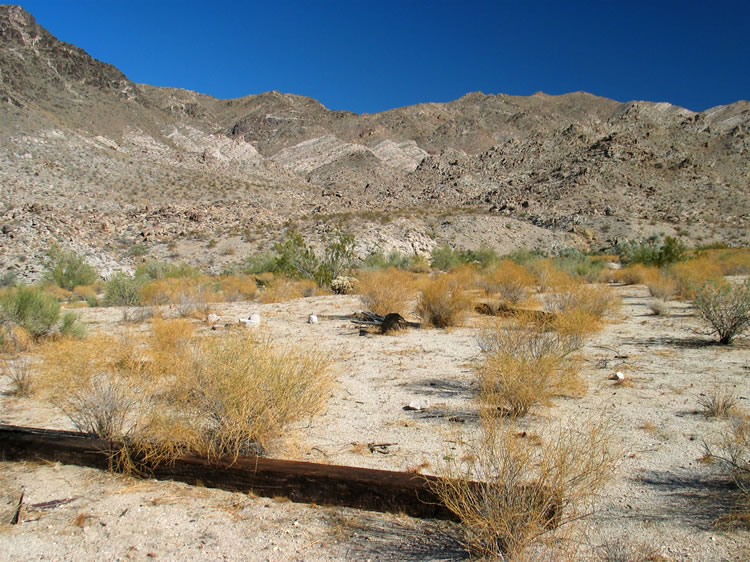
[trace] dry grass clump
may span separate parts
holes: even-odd
[[[733,479],[744,499],[744,503],[737,513],[731,514],[734,521],[744,523],[750,526],[750,422],[747,417],[737,417],[729,421],[730,430],[723,433],[723,437],[717,444],[713,445],[704,442],[705,452],[705,457],[719,463]]]
[[[536,281],[534,275],[526,268],[510,260],[502,260],[493,270],[482,277],[481,285],[487,295],[497,294],[503,302],[509,305],[518,305],[526,299],[528,291],[534,286]]]
[[[326,293],[314,281],[303,279],[299,280],[282,277],[276,277],[263,288],[259,295],[259,301],[262,303],[271,303],[284,302],[300,298],[310,297]]]
[[[535,261],[532,265],[532,270],[535,276],[539,291],[545,293],[555,288],[559,288],[574,285],[577,283],[570,275],[556,267],[551,259],[547,258]]]
[[[461,323],[471,307],[471,300],[466,290],[466,277],[460,273],[456,274],[438,274],[422,285],[417,299],[416,314],[427,324],[439,328],[455,326]]]
[[[145,421],[149,404],[148,398],[153,391],[131,353],[132,349],[121,338],[100,335],[84,340],[64,340],[49,343],[41,350],[44,360],[42,366],[43,376],[39,377],[39,386],[43,395],[66,414],[78,430],[107,439],[119,438],[133,434]]]
[[[703,250],[699,252],[701,256],[706,258],[716,263],[721,269],[723,275],[741,275],[750,274],[750,248],[728,248],[724,249],[719,249]]]
[[[315,352],[275,347],[269,342],[240,333],[201,338],[196,336],[192,324],[185,319],[167,320],[155,319],[151,336],[120,338],[100,335],[86,341],[63,341],[50,344],[43,350],[44,372],[40,385],[44,395],[65,413],[79,430],[104,438],[125,441],[126,448],[118,462],[125,467],[132,466],[127,451],[134,451],[140,460],[153,463],[165,462],[187,452],[213,458],[264,453],[290,424],[318,411],[328,397],[332,379],[328,361]]]
[[[677,282],[674,278],[659,271],[656,275],[646,281],[647,286],[651,295],[656,298],[660,299],[664,301],[672,299],[677,292]]]
[[[671,277],[675,280],[677,286],[676,295],[679,299],[686,300],[691,300],[695,298],[696,290],[710,281],[719,284],[724,284],[722,272],[719,265],[707,258],[699,258],[675,264],[670,268],[669,273]]]
[[[599,421],[544,431],[540,440],[526,439],[514,423],[495,419],[484,419],[478,442],[468,444],[470,454],[448,465],[443,471],[445,478],[435,483],[435,489],[447,507],[460,518],[465,535],[465,546],[476,557],[507,560],[521,558],[532,545],[546,534],[555,532],[557,539],[565,538],[565,533],[572,530],[571,524],[590,514],[599,491],[612,476],[617,456],[611,452],[612,432],[607,425]]]
[[[545,308],[554,314],[564,314],[576,310],[589,314],[593,318],[599,320],[619,309],[620,300],[604,285],[591,285],[580,283],[567,283],[560,286],[550,287],[550,293],[545,302]]]
[[[701,408],[704,415],[711,418],[727,418],[735,412],[737,404],[738,396],[726,388],[723,387],[714,389],[711,393],[703,394],[698,398],[698,403]]]
[[[25,397],[32,394],[35,375],[32,365],[31,359],[27,357],[20,357],[13,359],[6,359],[0,362],[0,367],[2,370],[2,374],[10,380],[11,386],[10,393],[17,396]]]
[[[397,313],[407,317],[412,311],[416,294],[416,289],[413,274],[394,268],[384,270],[366,271],[360,273],[359,278],[358,289],[362,305],[366,310],[376,314],[385,315],[391,313]]]
[[[581,345],[578,336],[558,332],[546,323],[540,323],[524,318],[517,318],[508,322],[497,322],[495,327],[484,331],[480,340],[480,346],[488,355],[478,369],[480,378],[480,401],[485,411],[515,416],[526,416],[535,405],[548,403],[551,398],[559,395],[580,396],[585,390],[585,386],[579,375],[577,359],[570,354]]]

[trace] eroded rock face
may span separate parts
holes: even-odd
[[[111,270],[118,264],[131,268],[136,262],[128,247],[143,243],[149,257],[189,260],[216,270],[247,253],[267,249],[292,225],[314,241],[339,221],[357,236],[359,252],[396,250],[424,254],[442,243],[474,248],[484,244],[505,252],[520,248],[606,248],[618,240],[661,232],[681,235],[685,241],[750,243],[750,104],[745,100],[697,113],[667,103],[619,102],[579,92],[554,97],[541,93],[526,97],[472,93],[452,102],[422,104],[369,115],[330,110],[311,98],[274,91],[227,101],[185,90],[134,84],[117,69],[52,36],[18,6],[0,6],[0,195],[0,215],[3,225],[0,266],[15,266],[24,278],[37,275],[41,253],[51,241],[87,252]],[[222,240],[220,255],[201,240]]]

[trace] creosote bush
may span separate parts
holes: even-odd
[[[461,520],[467,549],[475,556],[506,560],[520,558],[531,545],[547,534],[554,533],[559,540],[572,531],[572,524],[591,513],[599,491],[612,476],[617,456],[612,451],[613,434],[609,426],[600,421],[592,421],[577,426],[543,430],[538,438],[532,440],[528,433],[520,430],[516,423],[495,418],[482,418],[482,434],[477,441],[467,444],[467,455],[448,464],[443,471],[443,478],[434,485],[443,502]]]
[[[695,306],[700,317],[713,328],[714,332],[718,335],[720,344],[728,344],[750,326],[750,280],[742,284],[721,284],[709,282],[695,292]]]

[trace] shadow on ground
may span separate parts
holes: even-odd
[[[715,474],[711,475],[691,473],[677,475],[671,472],[657,471],[648,471],[641,478],[643,483],[658,492],[664,499],[653,503],[652,511],[639,514],[645,520],[655,521],[666,520],[678,520],[697,529],[707,530],[715,526],[719,518],[728,515],[743,507],[743,497],[736,485],[730,479]]]
[[[331,535],[338,540],[342,551],[342,559],[353,560],[362,560],[366,559],[384,561],[396,560],[417,561],[434,561],[465,560],[469,558],[465,548],[459,543],[460,530],[456,524],[447,522],[415,519],[404,516],[394,516],[365,512],[334,511],[326,518]]]

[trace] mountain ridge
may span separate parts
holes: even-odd
[[[358,235],[360,254],[377,249],[426,253],[437,244],[485,244],[506,252],[522,247],[552,250],[570,246],[601,250],[620,240],[663,231],[693,244],[720,241],[747,245],[750,209],[750,103],[742,100],[698,113],[663,102],[619,102],[584,92],[522,96],[473,92],[447,103],[432,102],[364,114],[329,109],[313,98],[274,91],[223,100],[188,90],[133,83],[116,67],[96,60],[79,48],[57,40],[18,6],[0,6],[0,124],[5,134],[0,146],[0,179],[6,187],[0,199],[0,263],[29,278],[39,274],[34,262],[53,240],[88,254],[105,272],[130,267],[136,259],[126,253],[129,246],[143,243],[154,257],[177,256],[218,270],[243,253],[264,250],[291,225],[316,239],[338,221]],[[218,256],[199,241],[217,239],[227,254]],[[484,227],[467,239],[465,215]]]

